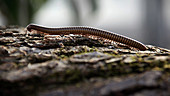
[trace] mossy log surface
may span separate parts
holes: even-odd
[[[24,28],[16,26],[0,26],[0,96],[17,96],[21,95],[28,96],[72,96],[114,96],[112,95],[125,96],[129,95],[136,96],[168,96],[170,92],[170,50],[150,45],[146,45],[149,49],[145,51],[141,51],[119,43],[110,41],[102,38],[91,36],[71,35],[53,36],[45,36],[40,34],[32,33],[27,34]]]

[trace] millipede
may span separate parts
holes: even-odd
[[[114,33],[110,31],[105,30],[91,27],[82,26],[78,26],[62,27],[58,27],[52,28],[39,25],[35,24],[30,24],[26,27],[27,31],[31,32],[32,30],[41,31],[39,32],[45,33],[51,35],[64,35],[73,34],[90,35],[97,36],[107,39],[115,41],[120,43],[125,44],[132,47],[136,48],[142,51],[146,50],[147,48],[144,44],[138,41],[128,37],[115,33]]]

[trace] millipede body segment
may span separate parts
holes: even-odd
[[[121,35],[108,31],[100,29],[90,27],[80,26],[63,27],[54,28],[50,28],[34,24],[30,24],[27,26],[27,30],[31,32],[32,28],[34,30],[40,31],[44,33],[46,33],[50,35],[59,35],[74,34],[90,35],[98,36],[111,40],[125,44],[138,49],[143,51],[147,49],[147,47],[145,45],[138,41],[125,36]]]

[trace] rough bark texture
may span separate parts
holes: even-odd
[[[23,28],[16,26],[1,26],[0,29],[0,96],[16,96],[20,95],[31,96],[29,95],[38,96],[105,96],[111,96],[115,95],[122,96],[126,96],[130,95],[135,96],[168,96],[170,92],[170,50],[149,45],[147,44],[148,50],[144,51],[139,51],[128,46],[99,38],[87,36],[75,35],[53,36],[44,36],[40,34],[26,34]]]

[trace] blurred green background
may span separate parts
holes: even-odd
[[[150,44],[166,48],[170,48],[170,37],[169,39],[170,33],[170,10],[169,12],[170,4],[170,0],[0,0],[0,25],[19,25],[24,27],[31,23],[41,24],[42,25],[55,27],[62,26],[89,26],[96,27],[112,31],[120,34],[125,35],[138,40],[146,44]]]
[[[34,15],[39,9],[47,0],[0,0],[0,9],[1,13],[5,18],[5,24],[8,25],[19,25],[24,26],[30,22],[31,22]]]

